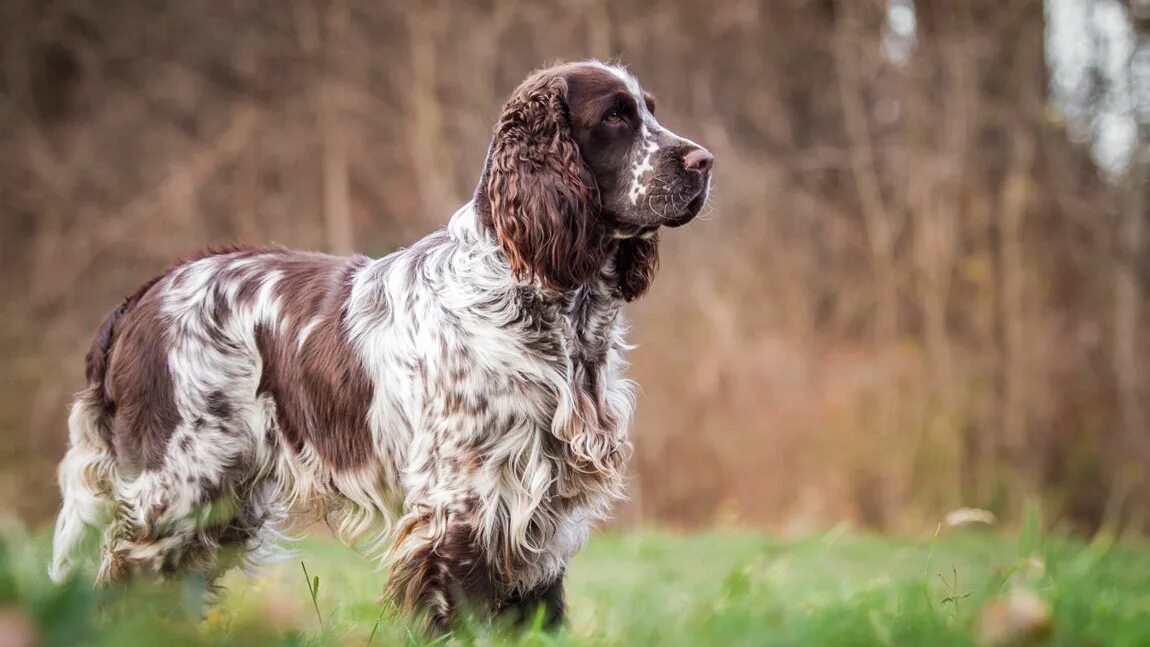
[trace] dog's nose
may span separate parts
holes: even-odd
[[[701,148],[696,148],[689,152],[684,158],[684,165],[687,170],[704,173],[710,170],[714,160],[713,156],[708,150]]]

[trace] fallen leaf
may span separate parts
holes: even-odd
[[[981,612],[979,626],[979,644],[990,646],[1022,645],[1041,640],[1049,636],[1053,628],[1051,610],[1047,602],[1031,591],[1022,588],[1018,588],[1005,595],[992,599],[985,604]]]

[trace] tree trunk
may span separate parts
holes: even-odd
[[[320,132],[322,139],[323,191],[325,235],[329,251],[338,254],[348,254],[353,251],[354,235],[351,208],[348,157],[344,137],[347,127],[341,121],[341,80],[335,76],[339,70],[347,68],[341,64],[340,50],[347,47],[348,21],[348,9],[344,0],[331,0],[326,9],[325,52],[324,71],[320,86],[319,107]]]
[[[1144,485],[1144,477],[1139,476],[1141,466],[1129,457],[1145,456],[1147,421],[1144,400],[1145,389],[1143,371],[1145,356],[1142,351],[1141,336],[1144,287],[1139,278],[1141,261],[1145,252],[1145,226],[1150,214],[1150,0],[1132,0],[1130,9],[1135,35],[1135,47],[1128,66],[1130,85],[1137,128],[1137,139],[1126,177],[1127,195],[1119,214],[1114,262],[1114,311],[1113,360],[1119,400],[1120,439],[1116,444],[1118,470],[1112,505],[1123,506],[1130,493]]]
[[[895,215],[885,202],[870,127],[859,63],[860,25],[850,2],[843,1],[836,4],[834,39],[835,68],[844,130],[848,141],[850,168],[863,218],[877,294],[877,300],[873,322],[873,337],[877,356],[888,359],[896,347],[898,338],[898,291],[894,247],[898,226]],[[876,399],[877,415],[874,423],[885,443],[896,442],[899,437],[899,392],[896,377],[892,372],[878,388]],[[884,518],[887,512],[901,507],[900,495],[888,480],[875,473],[864,478],[878,482],[883,490],[877,493],[880,509],[875,512]]]

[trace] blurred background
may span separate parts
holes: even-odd
[[[53,468],[65,449],[67,401],[82,385],[83,354],[102,317],[136,286],[178,256],[210,243],[275,241],[292,247],[383,255],[438,228],[471,195],[501,102],[528,71],[560,59],[621,59],[658,98],[663,124],[708,146],[718,158],[711,216],[664,236],[663,267],[649,296],[632,306],[633,376],[640,384],[631,501],[620,510],[620,524],[747,524],[800,532],[844,522],[891,530],[919,529],[957,506],[986,507],[1010,521],[1028,501],[1038,501],[1053,521],[1087,531],[1105,524],[1136,530],[1150,526],[1150,338],[1150,2],[1143,0],[800,0],[705,2],[534,1],[385,3],[368,0],[236,0],[209,3],[126,0],[4,0],[0,13],[0,512],[35,524],[51,519],[58,501]]]

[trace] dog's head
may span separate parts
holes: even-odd
[[[713,156],[705,148],[662,127],[654,117],[655,101],[625,69],[594,62],[564,64],[534,73],[513,92],[496,126],[478,199],[517,275],[535,277],[554,290],[572,289],[599,275],[609,254],[615,254],[620,296],[631,301],[647,289],[657,262],[657,231],[661,226],[678,227],[694,219],[707,199]]]

